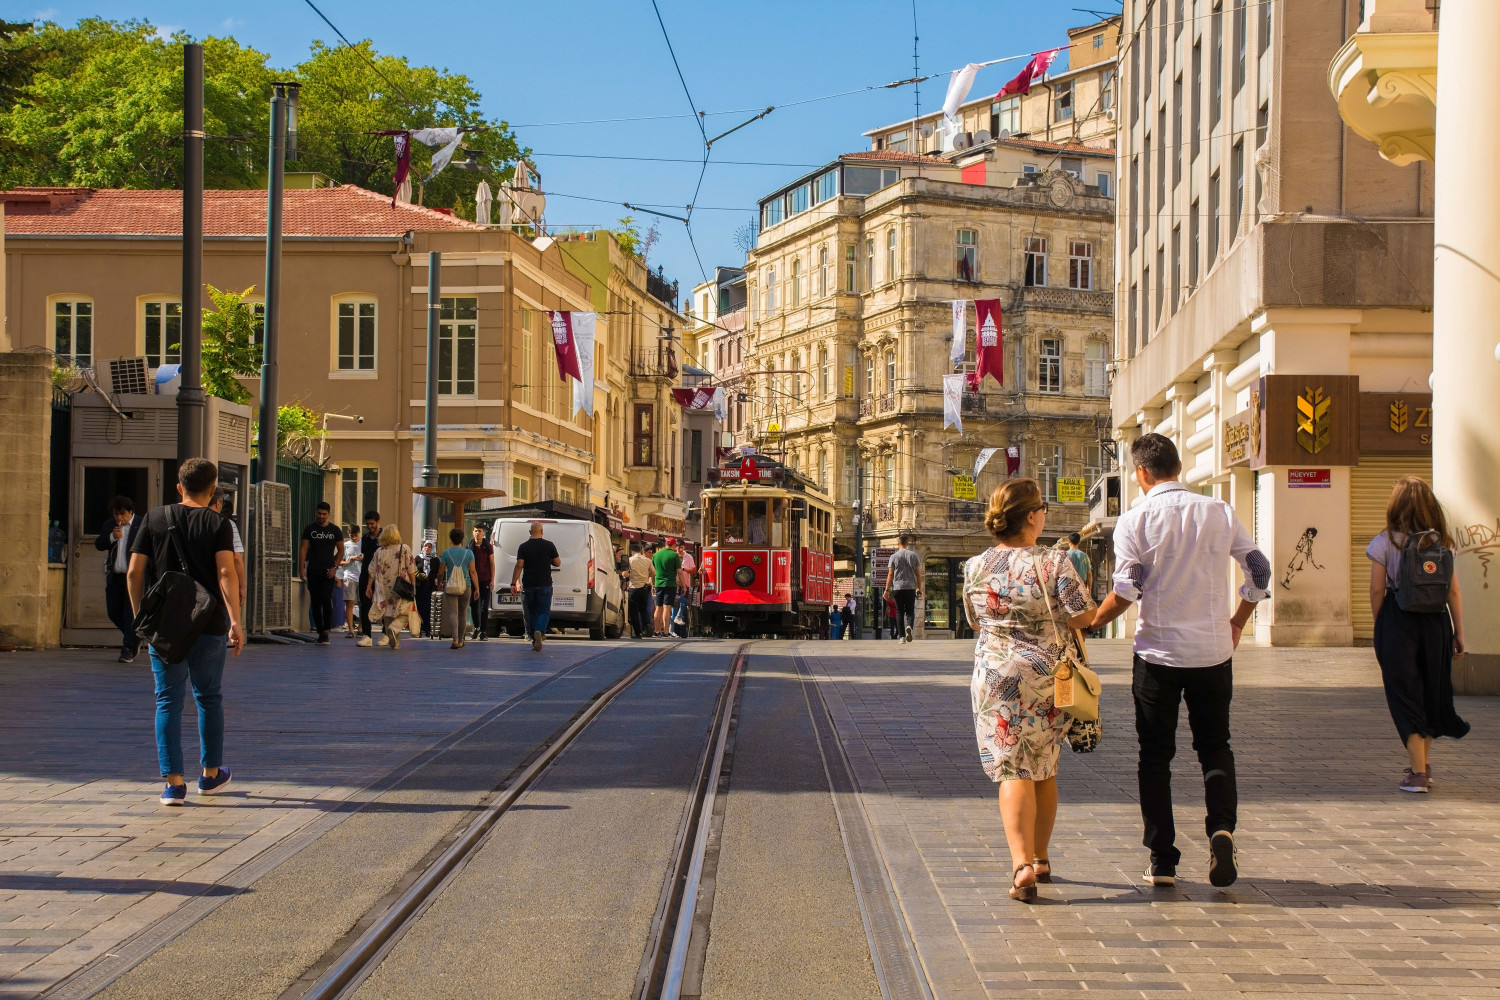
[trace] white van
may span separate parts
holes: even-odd
[[[562,565],[552,568],[553,588],[550,623],[556,627],[587,628],[592,639],[618,638],[624,630],[626,614],[620,578],[615,571],[611,539],[604,526],[585,520],[500,517],[488,525],[494,550],[495,574],[488,621],[514,637],[524,634],[520,596],[509,592],[515,568],[517,548],[529,537],[531,524],[536,520],[543,524],[543,537],[555,544]]]

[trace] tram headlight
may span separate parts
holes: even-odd
[[[741,565],[734,573],[734,579],[737,584],[742,587],[748,587],[755,581],[755,573],[751,566],[745,565]]]

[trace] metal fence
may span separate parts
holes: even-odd
[[[264,634],[292,627],[292,591],[294,528],[292,501],[292,487],[286,483],[261,482],[249,486],[249,536],[247,550],[248,591],[247,596],[248,634]]]

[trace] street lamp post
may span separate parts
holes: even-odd
[[[263,324],[263,354],[260,385],[260,419],[257,447],[260,482],[275,482],[277,477],[278,402],[279,381],[278,360],[280,285],[282,258],[282,213],[288,134],[288,105],[295,109],[299,84],[278,82],[273,84],[270,145],[268,169],[268,201],[265,294],[265,308]]]

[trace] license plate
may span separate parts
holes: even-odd
[[[498,603],[505,604],[521,604],[521,599],[520,595],[506,594],[501,594],[498,598]]]

